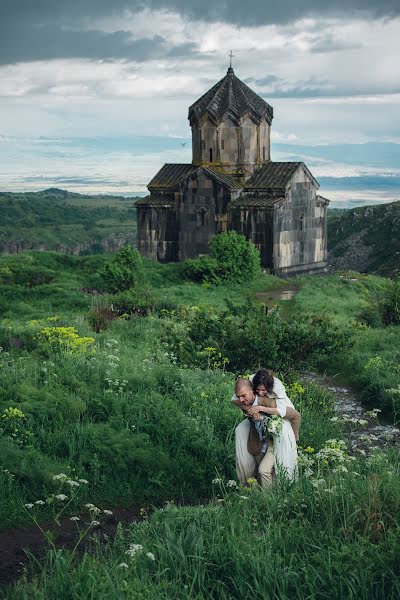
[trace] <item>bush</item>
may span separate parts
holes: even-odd
[[[384,300],[382,302],[382,322],[386,325],[400,325],[400,278],[397,278],[396,280],[388,282],[388,285]]]
[[[154,307],[156,300],[154,293],[151,288],[143,286],[133,288],[115,295],[111,298],[113,310],[120,316],[123,315],[147,315]]]
[[[254,279],[259,273],[260,269],[260,255],[259,251],[252,242],[248,240],[243,236],[234,231],[230,231],[216,236],[212,240],[210,244],[210,256],[216,260],[223,271],[222,277],[227,280],[234,281],[246,281]]]
[[[114,255],[105,265],[101,273],[101,277],[105,288],[108,292],[115,293],[128,290],[143,280],[143,265],[141,256],[138,251],[129,246],[125,246]]]
[[[271,311],[267,316],[263,307],[249,300],[245,305],[235,306],[228,302],[228,309],[222,313],[218,313],[209,306],[198,307],[187,316],[179,315],[179,329],[165,331],[166,340],[173,354],[182,365],[206,368],[222,368],[226,366],[230,371],[238,374],[256,370],[262,366],[271,368],[282,373],[286,373],[293,369],[305,367],[322,356],[333,355],[348,347],[351,343],[348,334],[342,332],[327,317],[299,315],[295,322],[289,323],[281,320],[278,310]]]
[[[218,284],[223,274],[223,270],[216,259],[208,256],[198,258],[185,260],[183,264],[183,274],[186,278],[198,283],[206,282],[216,284]]]

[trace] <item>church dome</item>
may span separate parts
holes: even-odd
[[[252,119],[258,126],[264,118],[270,126],[273,118],[273,108],[257,94],[252,90],[235,75],[232,67],[229,67],[226,76],[221,80],[189,107],[189,117],[190,122],[197,121],[206,113],[212,121],[218,124],[227,113],[234,122],[239,123],[241,118],[248,113]]]

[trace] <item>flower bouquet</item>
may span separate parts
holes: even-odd
[[[281,434],[283,426],[283,418],[278,415],[271,415],[263,421],[263,438],[270,437],[279,437]]]

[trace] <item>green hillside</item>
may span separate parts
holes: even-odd
[[[387,204],[346,210],[334,209],[328,212],[328,234],[329,262],[334,269],[350,269],[355,271],[386,275],[398,275],[400,271],[400,201]]]
[[[81,254],[105,252],[114,250],[127,242],[134,243],[136,236],[136,211],[134,205],[135,198],[125,198],[117,196],[88,196],[53,188],[40,192],[16,193],[0,192],[0,251],[13,253],[28,249],[53,250]]]

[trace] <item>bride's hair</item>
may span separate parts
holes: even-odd
[[[272,370],[266,369],[259,369],[255,374],[252,383],[254,392],[256,391],[257,387],[261,386],[261,385],[265,387],[267,391],[271,392],[273,388],[274,384],[274,374]]]

